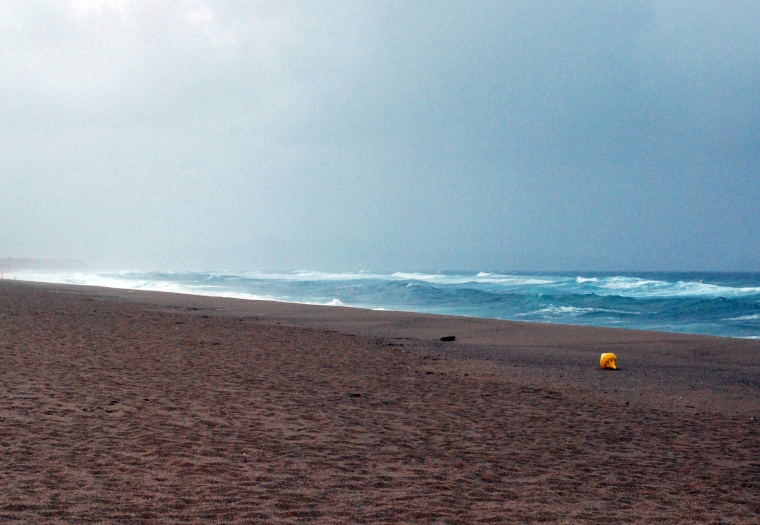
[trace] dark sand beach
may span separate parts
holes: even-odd
[[[760,341],[423,315],[19,282],[0,279],[0,521],[31,523],[351,523],[468,524],[491,523],[760,523]],[[618,355],[620,371],[599,370],[599,354],[612,351]],[[440,341],[453,334],[456,342]]]

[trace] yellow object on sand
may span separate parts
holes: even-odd
[[[613,353],[602,353],[600,361],[600,366],[603,368],[607,368],[617,370],[617,356]]]

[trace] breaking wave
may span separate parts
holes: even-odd
[[[695,333],[751,338],[760,336],[760,273],[733,274],[727,273],[563,273],[478,271],[474,272],[383,272],[363,271],[335,273],[305,270],[296,272],[228,271],[187,272],[170,270],[166,271],[140,271],[57,273],[19,273],[11,277],[26,280],[138,290],[144,290],[248,299],[432,313],[541,322],[580,324]]]

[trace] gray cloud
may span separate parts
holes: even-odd
[[[125,267],[464,269],[758,269],[760,241],[758,205],[760,65],[760,6],[754,2],[540,2],[223,2],[183,1],[155,3],[117,1],[7,2],[0,8],[0,116],[0,221],[0,256],[79,257],[94,263]]]

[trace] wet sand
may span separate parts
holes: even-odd
[[[30,283],[0,280],[0,521],[34,523],[536,523],[760,523],[760,341],[435,316]],[[619,372],[599,370],[598,355],[609,350],[619,355]],[[440,338],[454,334],[455,342],[442,342]]]

